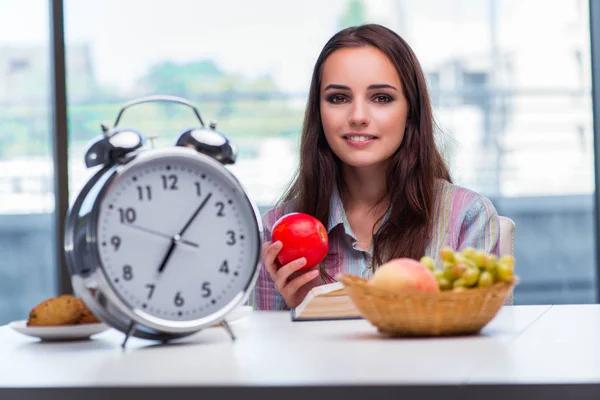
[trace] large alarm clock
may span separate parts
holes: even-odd
[[[65,256],[74,291],[100,320],[126,334],[123,347],[130,336],[166,341],[195,333],[219,323],[235,338],[225,319],[228,313],[246,301],[258,278],[262,237],[262,226],[257,208],[241,184],[225,165],[235,163],[237,149],[227,137],[217,131],[213,122],[206,128],[197,108],[187,100],[170,96],[149,96],[129,102],[120,110],[112,129],[102,126],[103,134],[88,147],[85,156],[86,167],[99,169],[83,187],[68,212],[65,231]],[[191,107],[201,125],[183,130],[174,146],[162,148],[145,148],[145,138],[141,132],[132,128],[116,128],[123,113],[129,107],[146,102],[171,102]]]

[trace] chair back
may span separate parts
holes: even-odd
[[[515,233],[515,224],[513,220],[507,217],[503,216],[499,216],[500,222],[500,256],[507,255],[514,255]]]

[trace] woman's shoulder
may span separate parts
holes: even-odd
[[[443,180],[438,180],[436,184],[438,196],[436,210],[438,214],[437,217],[447,218],[455,223],[466,220],[483,217],[486,219],[497,218],[498,214],[493,202],[487,197],[475,191],[459,185]]]
[[[498,212],[490,199],[476,191],[445,181],[441,181],[436,184],[438,191],[437,206],[435,210],[432,248],[438,249],[442,246],[448,246],[458,249],[466,247],[471,247],[483,249],[487,252],[498,254],[500,225]]]
[[[463,209],[477,206],[481,204],[493,206],[491,200],[485,196],[475,191],[451,182],[440,179],[436,181],[436,190],[439,198],[443,204],[452,204],[454,208],[458,208]]]

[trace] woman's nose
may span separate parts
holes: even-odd
[[[369,123],[369,118],[367,106],[361,100],[353,102],[349,117],[349,124],[352,126],[367,126]]]

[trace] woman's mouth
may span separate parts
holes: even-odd
[[[346,135],[343,135],[343,137],[350,145],[355,146],[365,146],[370,144],[375,141],[377,137],[373,135],[350,134]]]

